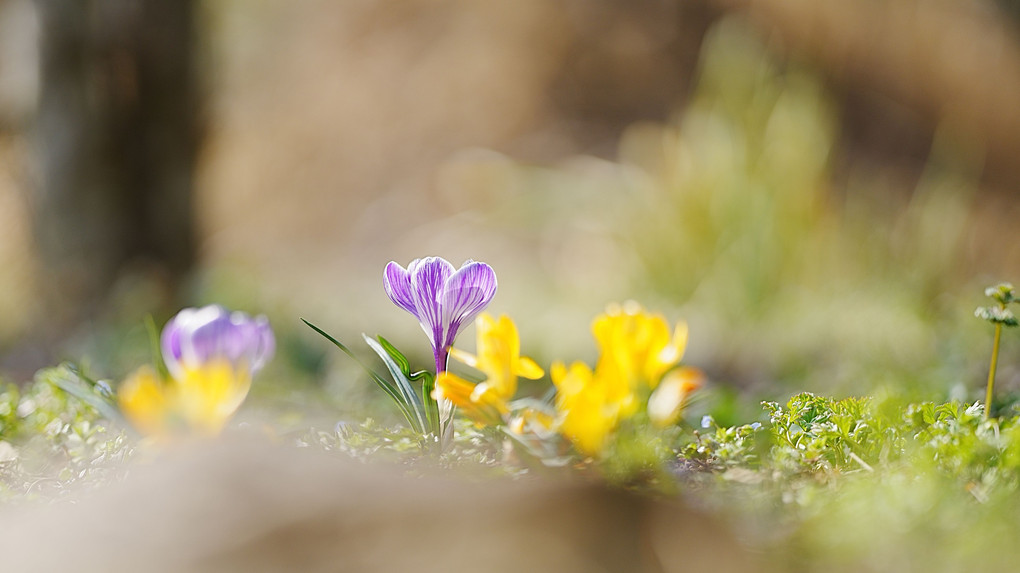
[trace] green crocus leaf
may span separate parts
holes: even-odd
[[[404,393],[391,383],[368,367],[351,352],[349,348],[321,329],[305,319],[300,320],[336,346],[365,370],[373,380],[396,404],[405,418],[415,431],[421,432],[423,427],[419,421],[419,417],[412,404],[405,399]]]
[[[414,390],[399,364],[379,342],[363,333],[364,340],[376,353],[385,364],[404,400],[409,406],[417,421],[417,426],[423,434],[428,427],[424,406],[421,399]]]

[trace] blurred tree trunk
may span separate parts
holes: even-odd
[[[193,4],[190,0],[37,0],[41,29],[41,87],[35,132],[38,178],[33,204],[36,241],[40,260],[48,326],[64,329],[97,313],[118,276],[132,264],[148,265],[166,276],[171,285],[193,264],[195,257],[192,187],[198,137],[197,94],[193,56],[194,37]]]

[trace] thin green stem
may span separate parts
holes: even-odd
[[[995,328],[994,340],[987,385],[985,405],[984,418],[987,420],[990,416],[990,412],[992,405],[993,392],[995,375],[996,371],[1002,325],[1001,323],[996,323]]]

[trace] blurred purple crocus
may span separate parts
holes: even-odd
[[[387,294],[394,303],[416,317],[432,343],[437,373],[445,371],[449,352],[461,327],[470,323],[491,301],[497,289],[497,281],[493,269],[485,263],[468,260],[456,271],[452,264],[438,256],[413,260],[406,269],[395,262],[388,263],[384,272],[384,286]]]
[[[200,308],[187,308],[182,310],[165,325],[161,337],[162,354],[170,374],[176,378],[182,378],[185,371],[199,368],[214,360],[227,360],[235,369],[244,371],[249,375],[253,375],[269,361],[275,351],[275,339],[267,318],[261,315],[253,318],[243,312],[231,312],[221,306],[211,305]]]

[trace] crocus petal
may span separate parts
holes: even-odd
[[[269,361],[275,349],[275,340],[267,319],[263,316],[252,318],[241,312],[232,313],[217,304],[196,309],[184,309],[168,322],[160,336],[164,360],[170,373],[176,378],[183,376],[186,370],[197,368],[213,360],[225,360],[252,375]]]
[[[456,348],[450,348],[450,356],[455,359],[468,366],[477,368],[478,364],[478,358],[474,355]]]
[[[182,361],[185,367],[197,367],[217,357],[225,358],[236,363],[245,352],[249,338],[241,321],[244,315],[232,315],[221,306],[211,305],[197,310],[182,327],[181,337]]]
[[[117,398],[121,411],[134,427],[144,434],[152,436],[160,436],[169,432],[168,417],[170,410],[168,398],[155,372],[147,367],[142,367],[121,384],[117,392]]]
[[[489,265],[479,262],[469,261],[449,277],[444,286],[440,301],[443,324],[448,325],[449,330],[446,339],[446,344],[451,344],[460,326],[469,322],[489,304],[494,296],[497,288],[496,274]]]
[[[391,260],[386,266],[384,272],[384,288],[388,297],[395,304],[415,316],[419,318],[416,308],[412,292],[410,273],[397,263]],[[414,260],[409,267],[410,268],[417,264],[419,260]]]
[[[187,423],[190,429],[202,434],[213,435],[219,432],[244,400],[250,388],[251,378],[246,372],[235,369],[227,360],[215,360],[194,369],[186,369],[184,376],[176,381],[177,397],[177,412]]]
[[[647,408],[650,419],[657,426],[664,427],[675,423],[679,418],[689,399],[689,395],[704,384],[704,374],[699,370],[693,368],[685,367],[673,371],[666,375],[662,382],[649,398]]]
[[[195,345],[194,339],[196,331],[209,323],[226,317],[228,313],[224,308],[217,305],[211,305],[201,308],[187,308],[182,310],[165,325],[161,337],[161,344],[164,361],[170,373],[175,377],[181,376],[186,368],[196,366],[209,359],[212,354],[207,351],[207,344]]]
[[[473,420],[478,426],[497,425],[502,422],[502,413],[507,412],[507,406],[501,399],[490,392],[485,392],[484,386],[479,393],[479,385],[475,385],[445,370],[437,378],[433,397],[441,400],[445,400],[461,408],[462,412]]]
[[[260,370],[271,359],[275,352],[275,337],[266,317],[260,316],[255,319],[254,325],[256,331],[255,336],[256,340],[255,345],[256,349],[252,363],[252,375]]]
[[[527,379],[536,380],[540,378],[545,374],[543,370],[533,359],[526,357],[520,357],[518,367],[516,374],[519,376]]]
[[[181,342],[181,332],[182,316],[187,312],[191,312],[193,309],[186,309],[171,319],[165,326],[161,335],[161,349],[164,361],[168,369],[172,375],[176,376],[183,372],[181,364],[182,357]]]
[[[443,291],[443,287],[454,272],[453,265],[439,257],[428,257],[413,261],[407,269],[410,275],[411,292],[417,316],[426,334],[430,336],[437,348],[443,346],[443,334],[446,329],[447,322],[443,320],[443,310],[439,299]]]

